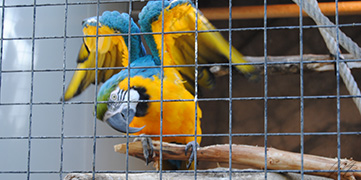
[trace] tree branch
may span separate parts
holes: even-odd
[[[245,145],[232,145],[232,163],[251,166],[251,167],[263,169],[265,166],[265,148]],[[323,176],[337,179],[338,162],[336,158],[328,158],[319,156],[303,154],[303,169],[309,174]],[[282,170],[301,170],[301,154],[279,150],[274,148],[267,148],[267,169]],[[199,148],[197,151],[197,161],[209,161],[223,163],[229,163],[229,151],[230,147],[227,143],[223,145],[215,145]],[[355,177],[361,178],[361,172],[357,172],[353,170],[361,171],[361,162],[358,162],[351,159],[340,159],[340,171],[342,179],[355,179]],[[162,156],[164,160],[168,159],[179,160],[186,160],[189,158],[185,154],[185,146],[169,143],[163,143],[162,148]],[[144,160],[143,151],[141,142],[137,141],[135,142],[129,143],[129,149],[128,153],[130,156],[134,156]],[[159,160],[160,145],[159,141],[153,141],[154,149],[154,155],[151,160],[155,161]],[[114,146],[115,151],[121,153],[126,153],[126,144],[120,144]],[[321,172],[311,172],[313,171],[323,171]]]
[[[281,73],[285,74],[286,73],[298,73],[300,69],[299,63],[301,60],[300,55],[294,55],[292,56],[267,56],[267,63],[268,72],[272,74]],[[303,63],[303,67],[304,71],[316,71],[320,72],[325,71],[333,71],[335,67],[335,63],[331,62],[316,62],[319,61],[334,60],[330,55],[322,55],[306,54],[302,56]],[[228,66],[220,66],[216,65],[210,68],[211,72],[217,76],[223,76],[228,74]],[[248,56],[244,56],[248,61],[254,63],[264,63],[265,59],[262,55],[262,57]],[[346,63],[350,69],[355,68],[361,68],[361,62],[356,61],[354,62],[348,62]],[[344,54],[345,59],[355,59],[350,54]],[[262,73],[263,66],[265,65],[256,65],[256,69],[257,67]]]

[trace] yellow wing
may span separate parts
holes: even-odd
[[[78,70],[75,71],[71,81],[66,91],[64,96],[64,100],[68,100],[78,95],[86,89],[91,83],[95,84],[95,70],[80,70],[86,68],[95,69],[96,65],[96,37],[85,37],[81,46],[78,57],[77,62],[78,63],[77,68]],[[116,67],[126,67],[128,64],[128,49],[126,45],[122,36],[99,36],[98,39],[98,61],[97,68]],[[119,69],[110,69],[108,70],[97,70],[98,75],[97,80],[98,84],[105,81],[115,74],[121,70]],[[100,26],[98,29],[98,35],[110,35],[115,33],[113,30],[106,26]],[[84,35],[96,35],[96,26],[84,26],[83,31]]]
[[[191,32],[189,33],[172,33],[164,35],[164,65],[176,65],[195,64],[195,32]],[[188,31],[195,31],[196,15],[196,10],[193,6],[190,1],[180,0],[176,0],[169,3],[164,12],[164,32]],[[219,32],[199,32],[197,40],[198,46],[198,63],[201,64],[217,63],[228,62],[230,58],[229,51],[229,44],[222,36]],[[162,12],[155,13],[153,9],[161,10],[155,7],[156,2],[150,2],[147,4],[148,8],[143,8],[142,13],[146,14],[142,18],[147,18],[147,16],[156,14],[157,17],[150,19],[151,28],[151,32],[162,32]],[[209,67],[199,67],[198,72],[198,83],[203,86],[211,88],[213,85],[213,75],[209,71]],[[215,28],[199,11],[198,18],[198,31],[214,30]],[[252,79],[256,79],[257,75],[255,67],[251,65],[237,65],[236,68]],[[185,79],[193,83],[195,78],[195,72],[193,67],[179,67],[178,69],[185,77]],[[242,54],[233,47],[232,48],[232,63],[247,63]],[[162,36],[158,34],[153,35],[159,56],[163,53],[161,51],[162,43]],[[147,31],[147,26],[141,23],[142,19],[140,19],[139,25],[140,24],[142,31]],[[189,84],[185,86],[189,87]]]

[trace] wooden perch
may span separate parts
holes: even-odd
[[[245,145],[232,145],[232,163],[250,166],[256,168],[264,169],[265,165],[265,148]],[[272,148],[267,148],[267,169],[282,170],[301,170],[301,155],[298,153],[288,152]],[[329,158],[312,155],[305,155],[303,157],[303,170],[319,170],[334,171],[332,172],[312,172],[311,174],[337,179],[337,166],[338,162],[336,158]],[[209,161],[223,163],[229,163],[229,150],[230,146],[225,144],[226,145],[216,145],[199,148],[197,151],[197,161]],[[342,179],[350,179],[361,178],[361,172],[350,172],[350,170],[361,170],[361,162],[358,162],[351,159],[341,159],[340,165],[341,175]],[[169,143],[163,143],[162,147],[163,159],[184,160],[188,159],[184,152],[185,146]],[[142,145],[140,141],[129,143],[129,150],[128,152],[130,156],[134,156],[144,160]],[[159,141],[153,141],[155,155],[152,160],[157,161],[159,157],[160,147]],[[126,153],[126,144],[120,144],[114,146],[115,151],[124,154]]]
[[[299,7],[295,4],[281,4],[279,5],[267,5],[267,18],[282,18],[299,17]],[[232,19],[264,19],[264,6],[262,5],[260,6],[244,6],[232,7]],[[229,20],[229,7],[218,7],[216,8],[203,8],[199,10],[210,20]],[[338,15],[361,15],[361,1],[351,1],[349,2],[338,2]],[[334,16],[336,11],[336,6],[334,2],[320,2],[319,6],[323,14],[327,16]],[[303,12],[303,16],[307,16],[307,14]]]
[[[298,73],[300,69],[299,63],[301,59],[299,55],[294,55],[292,56],[267,56],[267,63],[268,73],[272,74],[281,73]],[[323,62],[315,63],[303,63],[303,71],[316,71],[320,72],[327,71],[333,71],[335,67],[335,63]],[[303,57],[303,61],[309,61],[332,60],[332,57],[329,55],[324,55],[304,54]],[[223,76],[228,74],[228,66],[214,66],[209,70],[217,76]],[[264,57],[244,56],[250,62],[264,63],[265,59]],[[347,64],[350,69],[357,68],[361,68],[361,61],[359,62],[347,62]],[[345,59],[354,59],[352,55],[347,54],[343,54]],[[263,72],[263,65],[264,64],[255,66],[261,71],[259,72]]]
[[[160,174],[156,172],[143,172],[141,173],[128,173],[128,178],[125,173],[96,173],[94,177],[92,173],[71,173],[67,174],[64,180],[126,180],[130,179],[133,180],[160,180]],[[213,169],[208,169],[213,172],[197,172],[197,180],[202,180],[229,179],[229,173],[226,172],[230,169],[228,168],[217,168]],[[260,172],[252,169],[246,169],[246,172],[232,172],[232,179],[241,180],[259,180],[264,179],[265,175],[264,172]],[[298,180],[302,179],[301,175],[294,173],[281,173],[267,172],[267,180]],[[195,178],[193,173],[179,172],[162,172],[162,179],[171,179],[184,180],[195,179]],[[321,177],[309,175],[304,175],[303,179],[308,180],[331,180],[328,178]]]
[[[156,172],[143,172],[141,173],[128,173],[128,178],[125,173],[96,173],[94,177],[92,173],[71,173],[67,174],[64,180],[126,180],[130,179],[133,180],[160,180],[160,174]],[[229,173],[226,172],[230,169],[228,168],[217,168],[213,169],[208,169],[213,172],[197,172],[197,180],[202,180],[229,179]],[[264,179],[265,175],[264,172],[260,172],[252,169],[246,169],[245,172],[232,172],[232,179],[241,180],[259,180]],[[294,173],[281,173],[267,172],[267,180],[298,180],[302,179],[301,175]],[[185,172],[162,172],[162,179],[171,179],[184,180],[195,179],[194,174]],[[303,179],[308,180],[330,180],[330,178],[327,178],[309,175],[304,175]]]

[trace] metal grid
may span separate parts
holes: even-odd
[[[98,152],[97,147],[99,140],[106,139],[114,139],[125,138],[128,144],[132,135],[114,135],[114,132],[107,135],[99,135],[97,119],[93,118],[93,129],[90,135],[66,135],[66,105],[90,105],[94,108],[98,103],[95,98],[91,101],[85,100],[65,102],[61,101],[49,101],[45,100],[36,102],[34,99],[35,87],[34,81],[35,77],[35,73],[49,73],[60,72],[62,76],[62,92],[65,91],[66,81],[66,72],[71,72],[77,70],[73,68],[68,68],[67,60],[74,58],[67,55],[69,38],[78,40],[85,36],[79,35],[69,35],[67,25],[70,18],[69,13],[69,8],[73,6],[79,6],[92,5],[96,6],[96,14],[99,16],[102,4],[109,4],[117,2],[128,2],[126,1],[105,1],[75,2],[47,3],[42,4],[35,1],[31,4],[23,4],[7,5],[7,1],[3,0],[2,4],[2,17],[0,55],[1,59],[0,64],[0,107],[11,106],[24,106],[29,108],[28,121],[28,129],[27,134],[19,135],[0,134],[0,140],[4,146],[8,142],[22,140],[27,141],[26,152],[26,167],[19,169],[0,169],[0,175],[7,177],[13,175],[22,175],[18,179],[38,179],[43,175],[49,175],[46,179],[55,175],[60,179],[64,178],[64,174],[75,172],[84,173],[124,173],[147,172],[159,172],[152,170],[131,170],[129,156],[126,156],[125,170],[98,170],[96,161]],[[238,64],[227,63],[219,64],[230,67],[229,80],[229,87],[228,97],[224,98],[198,98],[197,77],[195,82],[196,85],[194,101],[198,102],[219,101],[224,101],[228,102],[229,110],[229,122],[228,133],[218,134],[204,134],[200,135],[195,132],[195,139],[197,136],[208,137],[229,137],[229,144],[233,143],[232,137],[244,137],[259,136],[264,137],[264,146],[267,147],[270,136],[296,136],[300,137],[300,151],[303,156],[304,152],[304,137],[309,135],[326,136],[337,135],[337,159],[341,160],[341,135],[360,135],[361,131],[347,132],[341,132],[341,98],[354,98],[355,96],[348,95],[341,95],[340,84],[340,79],[338,62],[359,61],[357,60],[340,60],[338,55],[335,61],[323,61],[326,62],[334,62],[336,65],[336,95],[329,95],[307,96],[304,93],[304,75],[303,64],[308,63],[314,63],[314,61],[302,61],[304,50],[303,33],[304,29],[310,29],[320,27],[315,25],[304,25],[302,16],[299,17],[299,26],[289,26],[269,27],[267,21],[267,6],[264,6],[265,14],[262,27],[232,28],[232,1],[229,0],[229,20],[228,24],[229,28],[215,30],[220,31],[228,32],[228,38],[229,44],[232,44],[232,33],[239,31],[262,30],[264,37],[263,46],[267,48],[268,38],[268,31],[276,29],[298,29],[300,38],[299,45],[299,51],[301,59],[300,64],[300,96],[269,96],[268,89],[269,83],[268,81],[269,77],[268,66],[274,64],[287,64],[282,62],[271,63],[267,61],[268,49],[264,47],[264,55],[265,59],[264,63],[248,63],[255,65],[260,65],[264,66],[264,96],[260,97],[233,97],[233,83],[232,66]],[[337,131],[333,132],[304,132],[304,99],[337,99]],[[269,100],[300,100],[300,133],[272,133],[268,132],[268,103]],[[232,128],[233,108],[233,101],[248,101],[251,100],[260,100],[264,101],[264,133],[233,133]],[[92,157],[91,168],[87,170],[68,170],[64,169],[64,154],[67,149],[64,148],[66,140],[90,140],[92,143]],[[33,112],[35,106],[50,106],[60,105],[61,112],[60,131],[59,135],[34,135],[33,132],[35,118]],[[59,145],[60,153],[57,161],[59,168],[52,170],[32,170],[32,162],[34,150],[34,142],[37,140],[60,140]],[[31,36],[7,37],[4,36],[6,21],[5,10],[13,8],[29,8],[33,9],[32,18]],[[64,7],[64,24],[63,35],[37,36],[37,20],[38,8],[47,8],[50,7]],[[3,69],[5,58],[4,41],[30,41],[31,57],[30,69]],[[62,55],[62,68],[36,68],[36,42],[47,40],[63,40]],[[7,95],[3,93],[7,87],[3,80],[6,74],[25,73],[30,74],[29,102],[7,102],[3,100]],[[265,179],[268,172],[300,172],[302,175],[307,172],[313,172],[315,171],[297,170],[271,170],[267,169],[251,172],[265,172]],[[360,24],[339,24],[338,19],[338,13],[336,10],[336,27],[360,26]],[[212,66],[212,64],[197,64],[197,58],[194,65],[184,65],[184,67],[191,66],[196,66],[195,76],[197,76],[197,67],[208,66]],[[194,178],[197,178],[197,173],[204,172],[214,172],[209,170],[199,170],[195,164]],[[229,171],[225,171],[231,176],[233,172],[240,172],[232,169],[232,164],[230,161],[229,166]],[[132,14],[132,3],[129,3],[129,14]],[[337,171],[340,172],[340,162],[338,160]],[[94,96],[98,93],[95,87],[95,92],[89,93]],[[160,99],[161,104],[170,100]],[[147,33],[139,33],[135,34],[128,34],[128,36],[140,34],[143,35]],[[95,71],[106,69],[111,68],[96,68]],[[159,171],[161,178],[163,172],[172,172],[170,171]],[[196,27],[196,46],[198,32]],[[162,143],[162,137],[171,135],[162,135],[160,140]],[[265,167],[267,167],[267,157],[265,160]],[[197,8],[199,3],[196,0],[195,4]],[[161,68],[166,68],[162,63]],[[264,4],[267,4],[267,0],[264,0]],[[265,148],[265,154],[267,154],[267,148]],[[228,158],[232,158],[231,152]],[[230,153],[232,150],[232,146],[230,146]],[[197,48],[195,52],[197,57]],[[58,97],[58,93],[54,96]],[[203,119],[203,123],[207,120]],[[249,172],[242,170],[241,172]]]

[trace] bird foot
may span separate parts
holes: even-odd
[[[187,163],[187,168],[188,170],[194,160],[194,155],[196,154],[196,150],[199,146],[199,145],[196,141],[192,141],[188,143],[187,144],[185,148],[185,155],[187,155],[188,150],[191,149],[191,153]]]
[[[154,154],[153,155],[154,150],[152,142],[152,139],[148,137],[142,137],[145,136],[141,134],[139,137],[135,138],[133,142],[137,141],[141,141],[143,149],[143,153],[146,163],[147,166],[150,162],[150,158],[152,158]]]

